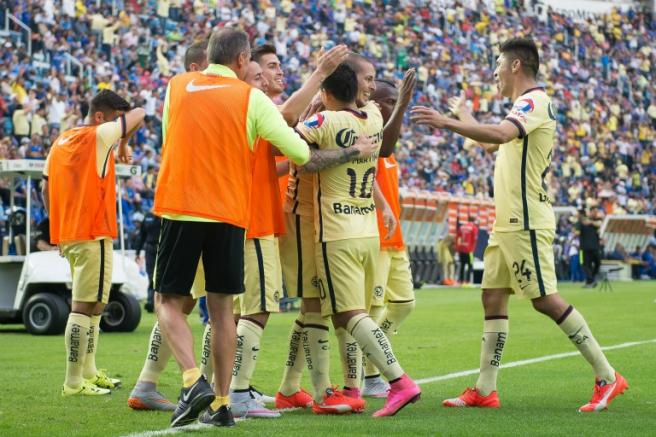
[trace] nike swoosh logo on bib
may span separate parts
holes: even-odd
[[[186,91],[191,93],[192,92],[197,92],[221,88],[226,88],[230,86],[228,85],[194,85],[194,80],[193,80],[186,85]]]
[[[388,163],[388,162],[385,158],[384,160],[384,164],[386,169],[389,169],[397,167],[397,165],[392,163],[393,164]]]

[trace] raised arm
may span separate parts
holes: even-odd
[[[280,111],[289,126],[294,126],[303,112],[310,104],[312,100],[319,90],[324,79],[328,76],[345,60],[348,55],[348,48],[344,45],[339,45],[320,55],[317,64],[317,68],[299,90],[296,91],[284,104],[280,106]]]
[[[437,129],[447,129],[466,137],[481,143],[486,143],[497,145],[509,142],[520,135],[520,132],[516,125],[508,120],[504,120],[498,124],[480,124],[472,117],[468,120],[459,120],[447,117],[436,110],[431,108],[417,106],[412,109],[411,119],[418,124],[423,125],[427,125]],[[495,151],[498,147],[484,147],[487,151]]]
[[[406,71],[401,87],[398,99],[390,118],[384,128],[382,145],[379,156],[384,157],[389,157],[393,152],[399,137],[404,115],[412,97],[416,83],[416,73],[414,67]]]

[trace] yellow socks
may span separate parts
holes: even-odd
[[[71,312],[69,315],[65,331],[65,343],[67,358],[65,385],[71,388],[76,388],[80,387],[83,381],[83,370],[85,358],[87,352],[89,331],[91,321],[89,316],[83,314]]]
[[[151,332],[148,345],[147,355],[141,372],[138,380],[141,381],[151,382],[157,384],[160,376],[167,364],[172,354],[172,351],[159,327],[159,324],[156,322]]]
[[[475,386],[481,395],[486,396],[496,390],[496,380],[503,351],[507,339],[509,327],[508,316],[491,316],[484,319],[484,330],[482,340],[480,355],[480,371],[478,379]]]
[[[260,342],[263,332],[263,327],[255,320],[242,316],[237,325],[237,343],[232,377],[230,387],[231,391],[242,390],[246,390],[249,388],[251,379],[256,365],[257,354],[260,349]]]
[[[362,352],[355,338],[344,328],[336,328],[335,332],[337,337],[340,356],[344,379],[344,387],[351,388],[355,388],[359,389],[361,384],[362,362]]]
[[[303,344],[303,331],[304,315],[300,312],[298,317],[295,321],[289,334],[288,355],[285,365],[282,381],[279,390],[284,396],[289,396],[299,391],[303,368],[306,364],[302,354],[304,349]]]
[[[221,406],[230,406],[230,397],[228,396],[216,396],[214,401],[212,402],[210,406],[213,411],[217,411]]]
[[[202,375],[200,371],[196,366],[195,368],[189,369],[183,372],[183,388],[188,388],[198,381],[198,380]]]
[[[83,376],[86,379],[90,379],[95,377],[97,373],[96,362],[95,358],[98,345],[98,339],[100,330],[99,325],[101,317],[100,315],[94,315],[90,317],[90,323],[87,346],[87,351],[84,363]]]
[[[303,345],[305,349],[305,356],[307,364],[314,390],[314,400],[321,403],[326,389],[331,387],[329,374],[330,360],[329,329],[329,317],[322,317],[320,313],[313,313],[307,312],[305,316]]]
[[[388,381],[395,380],[403,376],[404,372],[393,353],[392,349],[386,336],[374,321],[366,314],[358,314],[349,320],[347,324],[347,330],[357,342],[365,355],[367,360],[370,360],[378,368]]]
[[[392,301],[388,302],[385,312],[377,322],[383,331],[388,337],[396,331],[397,331],[402,323],[409,315],[413,310],[415,306],[415,299],[407,301]]]
[[[213,380],[213,372],[212,349],[212,333],[211,324],[207,323],[204,330],[202,338],[202,347],[200,365],[200,369],[201,373],[205,375],[207,381],[211,383]]]
[[[380,321],[385,311],[385,306],[372,306],[369,311],[369,315],[371,319],[375,322],[380,325]],[[375,376],[379,376],[380,374],[379,370],[376,367],[371,361],[365,359],[364,362],[365,377]]]
[[[593,367],[596,377],[609,383],[615,382],[615,371],[609,363],[598,343],[592,334],[583,316],[575,309],[571,305],[557,322],[558,325],[588,362]]]

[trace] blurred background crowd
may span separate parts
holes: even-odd
[[[499,0],[490,2],[334,0],[330,1],[114,0],[0,0],[0,27],[10,13],[26,25],[27,30],[10,19],[8,30],[0,34],[0,159],[44,159],[53,140],[62,131],[82,122],[87,109],[86,102],[98,89],[109,88],[147,111],[146,122],[135,137],[134,158],[144,174],[126,181],[120,194],[129,243],[136,242],[142,220],[151,208],[161,150],[161,108],[168,79],[183,70],[182,55],[191,43],[206,38],[213,28],[236,25],[246,29],[255,44],[273,43],[284,65],[288,94],[298,88],[313,70],[317,51],[328,42],[343,43],[376,61],[378,78],[399,80],[407,68],[416,67],[419,81],[412,103],[446,108],[447,98],[464,92],[477,118],[485,123],[501,120],[511,104],[497,95],[493,75],[498,43],[511,36],[532,36],[539,44],[542,60],[540,80],[552,97],[559,126],[549,184],[552,203],[599,214],[656,214],[656,47],[656,25],[649,14],[632,9],[591,17],[554,12],[531,0]],[[407,124],[396,153],[401,169],[401,186],[406,189],[422,189],[483,198],[492,196],[493,156],[447,131],[432,131]],[[581,246],[576,228],[582,218],[563,216],[558,231],[563,259],[568,259]],[[33,218],[38,223],[44,216],[38,189],[27,190],[24,184],[15,186],[18,197],[33,196]],[[0,185],[2,204],[1,220],[7,220],[10,181],[2,179]],[[562,275],[576,278],[568,263]]]

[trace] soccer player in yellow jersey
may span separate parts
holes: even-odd
[[[331,316],[336,330],[342,329],[352,336],[367,358],[373,362],[390,382],[390,392],[384,407],[373,414],[377,417],[393,415],[406,405],[417,400],[421,390],[405,373],[399,364],[384,333],[366,312],[374,278],[379,242],[374,189],[377,153],[367,158],[355,158],[344,164],[317,173],[314,186],[315,196],[315,254],[322,316]],[[383,123],[380,111],[374,106],[370,106],[367,112],[359,110],[356,101],[358,87],[356,74],[351,67],[343,63],[322,83],[321,97],[326,109],[297,126],[297,130],[309,144],[313,144],[321,150],[349,149],[360,137],[371,137],[379,147],[382,142]],[[326,396],[332,394],[327,375],[322,382],[313,380],[316,392],[325,392]],[[318,404],[315,398],[314,410]]]
[[[615,397],[628,387],[626,380],[610,365],[581,314],[564,300],[557,291],[552,244],[555,232],[555,220],[544,180],[549,170],[552,155],[556,124],[549,96],[537,84],[536,79],[539,69],[539,53],[532,39],[514,38],[501,45],[494,75],[501,94],[513,100],[514,104],[508,116],[498,124],[479,124],[462,104],[452,104],[452,113],[457,114],[458,120],[447,117],[430,108],[416,107],[412,110],[413,121],[440,129],[448,129],[479,142],[489,152],[497,152],[494,177],[496,219],[484,257],[483,293],[482,298],[485,316],[480,362],[480,375],[473,389],[468,389],[459,397],[445,400],[443,404],[448,407],[499,407],[500,403],[496,390],[497,373],[508,334],[508,302],[510,294],[515,293],[521,298],[531,299],[534,308],[553,319],[593,368],[596,377],[594,391],[591,401],[579,408],[580,413],[604,410]]]

